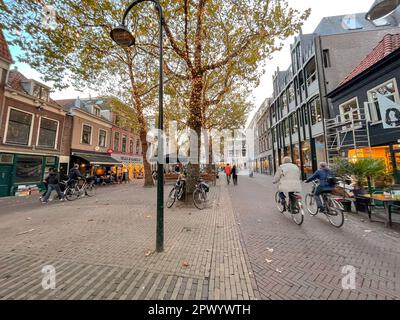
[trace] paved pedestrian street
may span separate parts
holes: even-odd
[[[400,299],[400,260],[399,233],[393,229],[386,229],[380,224],[368,222],[355,214],[347,215],[343,228],[335,229],[322,217],[306,217],[303,225],[299,227],[287,216],[281,214],[275,209],[274,200],[275,189],[269,177],[256,175],[253,179],[239,175],[239,186],[227,185],[223,175],[211,192],[209,207],[202,212],[189,205],[177,203],[170,209],[165,208],[165,252],[154,253],[156,222],[156,188],[142,188],[141,181],[126,185],[98,187],[96,196],[63,203],[56,201],[43,205],[35,198],[0,198],[0,299],[197,299],[201,300],[310,299]],[[346,274],[342,272],[345,266],[355,267],[355,290],[343,290],[342,281]],[[54,289],[46,287],[48,265],[54,267],[56,283]],[[170,188],[167,184],[166,195]]]

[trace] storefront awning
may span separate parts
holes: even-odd
[[[73,155],[81,158],[89,162],[90,164],[95,165],[119,165],[123,163],[115,159],[110,156],[105,155],[89,154],[78,153],[74,153]]]

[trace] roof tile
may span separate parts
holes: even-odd
[[[342,85],[346,83],[374,65],[395,51],[400,48],[400,34],[387,34],[364,60],[362,60],[360,64],[339,84]]]
[[[0,25],[0,57],[9,62],[12,63],[12,58],[8,45],[6,41],[2,30]]]

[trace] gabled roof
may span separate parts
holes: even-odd
[[[28,94],[28,92],[24,89],[22,85],[22,81],[24,81],[28,80],[23,74],[18,71],[19,70],[14,69],[9,71],[8,82],[7,81],[8,86],[17,91],[21,92],[25,94]]]
[[[358,66],[339,84],[342,85],[348,82],[352,79],[359,75],[395,51],[400,48],[400,34],[387,34],[372,51],[366,58],[364,58]]]
[[[4,36],[1,26],[0,27],[0,58],[10,63],[12,63],[12,57],[7,43]]]

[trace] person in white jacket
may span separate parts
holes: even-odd
[[[278,169],[274,177],[273,183],[278,185],[278,190],[280,193],[279,195],[284,206],[286,209],[286,197],[285,193],[289,193],[289,198],[290,200],[293,193],[302,193],[301,174],[299,167],[292,163],[292,159],[289,157],[284,157],[282,165]]]

